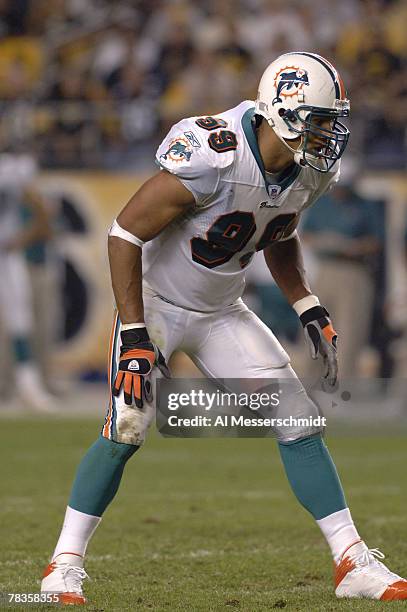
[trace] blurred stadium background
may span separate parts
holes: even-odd
[[[289,49],[314,50],[334,61],[341,70],[351,99],[351,142],[343,166],[342,185],[304,219],[303,236],[309,275],[316,293],[327,303],[342,339],[342,375],[389,378],[407,375],[406,323],[407,119],[407,40],[405,33],[407,6],[403,0],[344,0],[339,3],[310,0],[169,1],[155,0],[0,0],[0,139],[2,154],[31,160],[30,182],[42,199],[50,230],[41,237],[25,244],[24,254],[30,275],[34,349],[48,392],[61,392],[58,383],[95,382],[105,379],[106,350],[113,305],[106,253],[106,232],[115,214],[154,168],[154,151],[169,127],[183,116],[216,113],[254,96],[260,73],[271,59]],[[261,255],[248,276],[246,300],[285,344],[299,373],[307,376],[309,367],[297,319],[263,267]],[[10,405],[9,378],[13,359],[7,322],[11,314],[0,312],[2,332],[3,404]],[[174,370],[187,375],[193,371],[187,360],[179,356]],[[21,216],[24,232],[31,226],[33,212]],[[28,208],[21,197],[20,209]]]

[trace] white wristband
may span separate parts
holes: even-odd
[[[314,295],[309,295],[297,301],[292,305],[293,308],[296,312],[299,317],[306,311],[316,306],[320,305],[318,297]]]
[[[298,236],[298,233],[296,228],[291,234],[286,237],[284,237],[278,240],[278,242],[282,242],[290,240],[293,238]]]
[[[143,241],[126,230],[121,227],[118,223],[116,219],[115,219],[112,224],[107,235],[111,236],[115,236],[127,241],[141,248],[143,247],[144,243]]]
[[[144,322],[140,322],[138,323],[134,323],[122,324],[121,327],[121,331],[125,331],[133,329],[143,328],[147,327],[146,326]]]

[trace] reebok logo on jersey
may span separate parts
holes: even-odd
[[[130,362],[127,367],[128,370],[135,371],[139,371],[140,367],[138,361],[135,359],[131,361]]]
[[[191,131],[186,131],[188,132],[184,132],[184,134],[187,138],[191,145],[196,148],[200,148],[201,146],[199,141],[195,134]]]

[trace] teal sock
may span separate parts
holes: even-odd
[[[342,487],[333,461],[320,434],[287,443],[279,443],[279,449],[288,479],[294,493],[301,504],[318,520],[347,507]]]
[[[12,345],[15,358],[17,363],[26,363],[32,359],[32,352],[30,343],[29,339],[23,336],[19,337],[12,337]]]
[[[139,446],[118,443],[107,439],[101,436],[90,448],[79,465],[68,505],[78,511],[95,516],[101,516],[108,505],[114,497],[119,487],[125,465],[128,459],[138,450]]]

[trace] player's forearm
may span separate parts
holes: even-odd
[[[144,312],[142,294],[142,261],[141,248],[117,237],[113,236],[109,236],[108,243],[108,250],[112,284],[113,290],[120,319],[122,323],[138,323],[144,321]]]
[[[277,284],[291,305],[302,298],[312,294],[306,278],[299,238],[296,236],[289,240],[275,243],[268,247],[264,252],[265,259],[271,273]]]

